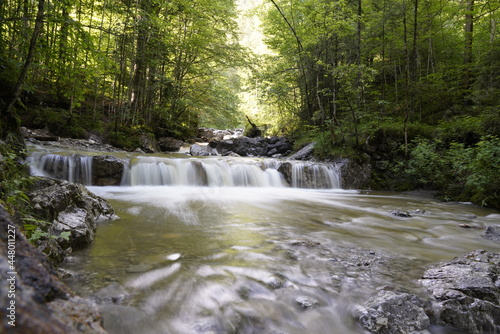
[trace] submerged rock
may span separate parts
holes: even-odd
[[[429,305],[426,301],[412,294],[402,293],[391,291],[380,291],[376,297],[366,303],[364,307],[359,310],[359,320],[362,326],[373,333],[382,334],[405,333],[430,333],[426,330],[430,325],[430,320],[425,310]]]
[[[394,211],[390,211],[393,215],[399,217],[408,218],[412,217],[410,213],[406,211],[392,210]]]
[[[316,300],[306,296],[300,296],[296,298],[295,302],[301,307],[305,309],[311,308],[319,303]]]
[[[493,226],[488,226],[482,236],[487,239],[490,240],[500,243],[500,225],[491,225]]]
[[[499,278],[500,268],[500,254],[481,250],[477,250],[455,258],[450,261],[441,263],[427,270],[420,281],[423,286],[429,291],[436,300],[434,308],[436,313],[436,324],[444,326],[450,326],[471,334],[488,333],[500,333],[500,282]]]

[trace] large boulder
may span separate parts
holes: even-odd
[[[192,144],[190,148],[190,155],[193,156],[207,156],[218,155],[217,152],[218,151],[210,146],[204,146],[196,144]]]
[[[99,186],[113,186],[120,185],[122,178],[126,162],[123,160],[112,156],[106,155],[97,155],[92,158],[92,184]]]
[[[80,184],[71,183],[61,180],[42,178],[34,185],[34,189],[28,194],[33,205],[35,214],[52,223],[49,231],[50,235],[57,237],[63,232],[71,232],[68,240],[61,238],[57,239],[58,244],[63,250],[70,249],[79,249],[87,246],[93,241],[98,222],[104,220],[115,219],[116,215],[108,202],[90,192],[87,188]]]
[[[69,288],[57,278],[57,270],[46,256],[28,242],[16,224],[0,204],[0,303],[3,307],[0,333],[18,333],[22,334],[49,333],[57,334],[74,333],[106,333],[102,326],[102,319],[95,304],[87,300],[73,295]],[[15,240],[15,252],[14,257],[7,253],[13,240]],[[13,264],[8,261],[15,260]]]
[[[436,324],[444,326],[450,326],[471,334],[488,333],[500,333],[500,254],[481,250],[477,250],[427,269],[421,280],[422,285],[432,294],[436,301],[434,308],[436,315]]]
[[[340,164],[341,184],[343,189],[368,189],[372,173],[372,166],[368,163],[359,163],[354,161],[350,159],[344,159],[337,162]]]
[[[160,138],[158,141],[158,145],[161,151],[164,152],[177,152],[180,150],[184,143],[183,141],[174,138],[168,137],[163,137],[165,138]]]
[[[382,334],[405,333],[431,333],[426,330],[430,325],[430,320],[426,312],[429,307],[429,303],[422,299],[412,294],[383,290],[378,293],[378,295],[366,303],[364,307],[360,308],[358,312],[360,322],[363,327],[373,333]]]
[[[160,151],[154,135],[150,134],[142,134],[139,138],[139,142],[140,144],[139,149],[146,153],[154,153]]]

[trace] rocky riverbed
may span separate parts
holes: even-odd
[[[393,254],[385,254],[361,248],[347,248],[307,239],[299,239],[275,246],[293,262],[314,255],[315,260],[308,260],[308,275],[313,275],[320,267],[332,274],[320,281],[324,288],[339,294],[372,289],[372,299],[358,301],[358,307],[349,311],[354,321],[371,333],[443,333],[443,328],[451,333],[500,333],[500,254],[479,249],[431,266],[417,276],[411,289],[393,282],[387,283],[386,276],[396,268],[405,267],[404,261],[415,261]],[[9,276],[9,231],[13,229],[16,242],[15,327],[8,325],[9,310],[2,309],[2,328],[10,333],[106,333],[99,309],[108,309],[107,318],[108,324],[113,323],[113,310],[119,310],[121,302],[126,298],[126,289],[119,287],[95,295],[90,299],[84,299],[74,295],[61,279],[65,274],[64,270],[58,270],[57,265],[75,249],[86,247],[93,242],[94,234],[98,232],[99,221],[116,219],[114,211],[106,201],[96,196],[80,185],[52,179],[43,179],[36,184],[30,196],[39,215],[52,222],[50,233],[53,237],[38,241],[36,247],[30,244],[20,232],[21,228],[4,209],[0,206],[0,265],[2,277],[0,288],[0,303],[5,306],[11,304]],[[105,152],[116,152],[120,150],[103,146],[95,140],[83,141],[61,140],[50,145]],[[322,306],[322,299],[313,295],[294,297],[295,306],[307,310]],[[224,329],[224,333],[246,333],[255,326],[246,327],[252,318],[240,319]],[[494,224],[489,226],[478,226],[484,238],[500,243],[500,226]],[[284,289],[289,283],[284,276],[277,275],[270,278],[266,284],[273,289]],[[390,274],[394,276],[408,275],[415,276],[413,272],[399,272]],[[69,240],[59,237],[61,232],[70,232]],[[127,326],[139,326],[147,318]]]

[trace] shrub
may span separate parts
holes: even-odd
[[[446,146],[442,141],[436,140],[419,139],[412,142],[409,161],[405,170],[405,176],[416,189],[420,187],[438,190],[443,198],[452,200],[471,201],[480,205],[500,208],[500,139],[495,136],[483,136],[476,145],[468,147],[463,143],[454,142]]]

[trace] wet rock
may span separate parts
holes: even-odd
[[[408,218],[412,217],[410,213],[406,211],[393,210],[395,211],[390,211],[393,215],[399,217]]]
[[[284,137],[270,137],[268,140],[269,145],[267,147],[267,151],[266,156],[270,157],[278,155],[288,155],[291,151],[293,148],[293,144],[291,141]]]
[[[372,174],[372,166],[368,163],[364,163],[356,162],[352,160],[348,159],[344,159],[339,161],[341,174],[341,183],[343,189],[365,189],[369,188],[371,178]]]
[[[481,250],[477,250],[456,258],[450,261],[439,264],[426,270],[420,282],[432,295],[437,300],[434,307],[436,314],[436,321],[438,325],[453,327],[471,334],[482,333],[500,333],[500,282],[499,278],[500,268],[500,254]]]
[[[104,334],[107,333],[102,327],[102,319],[97,307],[95,304],[88,300],[77,296],[73,296],[68,300],[64,300],[58,299],[48,304],[48,307],[52,310],[53,318],[61,323],[66,327],[68,331],[67,333],[100,333]]]
[[[320,244],[321,243],[309,240],[294,240],[289,243],[293,246],[304,246],[309,248],[313,248],[319,246]]]
[[[233,140],[235,147],[233,148],[233,152],[241,156],[266,156],[268,143],[260,137],[256,138],[247,137],[243,136]]]
[[[283,287],[284,286],[284,282],[283,278],[275,276],[271,276],[266,280],[265,281],[266,285],[273,289],[278,289]]]
[[[91,298],[100,304],[122,304],[129,296],[129,294],[124,287],[115,283],[113,283],[108,286],[97,291]]]
[[[485,227],[480,224],[472,223],[474,224],[459,224],[458,227],[466,229],[482,229]]]
[[[142,263],[140,264],[134,265],[127,268],[126,271],[128,273],[143,273],[148,271],[152,269],[152,266],[147,264]]]
[[[10,326],[5,317],[1,323],[0,332],[27,334],[42,333],[60,334],[73,333],[106,333],[101,324],[101,319],[94,304],[86,300],[72,295],[70,290],[57,276],[57,271],[46,255],[27,242],[26,238],[20,233],[20,229],[0,205],[0,304],[5,306],[10,304],[11,299],[8,294],[10,288],[7,280],[11,271],[7,255],[8,231],[14,227],[16,247],[15,261],[15,327]]]
[[[493,226],[488,226],[482,236],[487,239],[490,240],[500,243],[500,225],[491,225]]]
[[[430,333],[426,330],[430,325],[430,320],[425,311],[429,306],[427,302],[417,296],[410,294],[384,290],[358,310],[359,320],[363,327],[373,333],[381,334],[404,333]]]
[[[59,236],[63,232],[70,232],[69,240],[58,238],[57,241],[62,250],[70,249],[80,249],[90,244],[93,240],[98,221],[113,219],[117,218],[112,208],[107,201],[95,195],[82,185],[60,180],[41,178],[34,186],[33,190],[28,194],[33,205],[36,214],[41,217],[53,223],[49,231],[50,235]],[[56,263],[60,263],[60,258],[67,254],[62,255],[53,253],[51,257]],[[57,253],[57,248],[52,250]]]
[[[127,306],[110,304],[106,304],[99,307],[99,310],[102,315],[104,327],[112,333],[143,333],[145,323],[150,320],[151,316],[140,310],[139,309]]]
[[[284,176],[285,181],[289,184],[291,184],[292,180],[292,164],[289,162],[284,162],[279,166],[278,171],[279,172]]]
[[[190,148],[190,155],[193,156],[208,156],[217,155],[217,150],[209,146],[202,146],[197,144],[193,144]]]
[[[92,158],[92,178],[93,176],[92,184],[99,186],[116,186],[121,184],[121,182],[126,162],[124,160],[111,156],[103,156],[99,155]]]
[[[183,141],[174,138],[168,137],[163,137],[165,138],[160,138],[158,141],[158,145],[161,151],[164,152],[178,152],[184,143]]]
[[[315,300],[309,297],[305,296],[299,296],[295,301],[299,306],[305,309],[311,308],[317,304],[319,303]]]
[[[197,137],[198,137],[204,142],[210,142],[217,139],[222,140],[224,136],[223,134],[216,133],[216,130],[215,130],[211,128],[199,128]]]
[[[208,184],[208,177],[207,172],[204,167],[202,163],[198,161],[192,161],[191,164],[192,165],[195,172],[195,175],[193,184],[200,186],[207,186]]]

